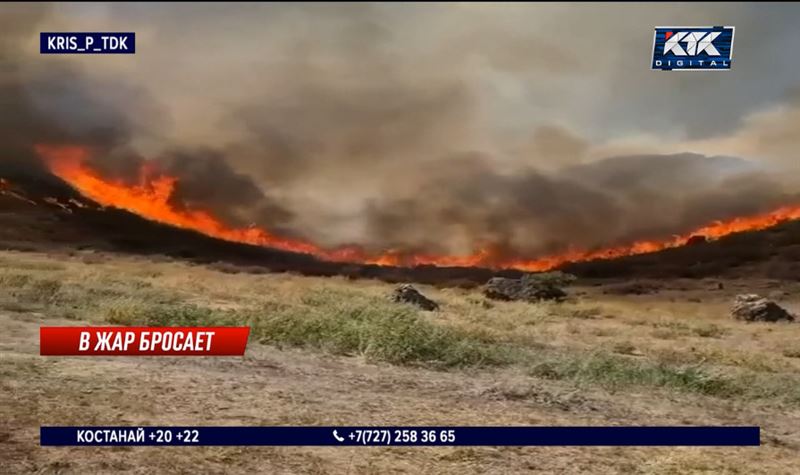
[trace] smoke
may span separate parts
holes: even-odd
[[[569,246],[585,248],[682,233],[715,220],[763,212],[798,198],[781,187],[769,175],[756,171],[746,161],[724,157],[708,157],[691,154],[631,156],[608,159],[547,174],[531,171],[502,174],[485,166],[487,162],[474,156],[448,158],[456,173],[440,169],[430,174],[402,195],[388,195],[369,209],[370,230],[376,245],[389,242],[391,246],[464,252],[476,243],[498,247],[516,255],[533,255],[561,250]]]
[[[47,7],[40,5],[9,5],[0,18],[0,92],[0,143],[4,144],[0,158],[7,164],[12,164],[16,167],[31,167],[37,164],[31,146],[35,140],[58,141],[71,139],[70,133],[48,118],[38,112],[26,88],[26,84],[41,78],[27,75],[23,69],[23,60],[20,51],[38,23],[47,15]],[[66,85],[71,81],[67,71],[53,71],[61,74]]]
[[[756,91],[739,101],[720,101],[716,78],[657,73],[622,62],[620,52],[641,49],[646,58],[654,25],[681,19],[680,8],[666,5],[635,8],[620,16],[605,7],[587,20],[565,5],[512,6],[460,5],[188,5],[107,5],[17,6],[0,20],[1,87],[0,134],[4,156],[34,162],[33,143],[80,144],[92,149],[92,167],[109,178],[136,184],[145,165],[179,178],[172,200],[176,207],[208,210],[231,225],[258,225],[287,236],[304,237],[327,247],[355,243],[372,250],[463,254],[485,247],[509,255],[530,256],[571,247],[590,247],[681,233],[717,219],[758,212],[796,200],[796,181],[784,172],[795,163],[800,109],[787,72],[777,67],[768,86],[747,61],[756,46],[746,44],[721,92]],[[34,52],[39,31],[101,30],[137,31],[137,55],[124,57],[43,57]],[[755,14],[748,6],[700,6],[689,24],[736,22],[737,33],[766,20],[785,27],[762,35],[767,47],[793,35],[794,28],[773,11]],[[738,119],[723,127],[708,119],[735,110]],[[579,37],[556,35],[566,25],[588,33]],[[599,37],[606,47],[587,57]]]
[[[145,158],[134,149],[134,140],[152,136],[162,122],[158,116],[164,111],[150,94],[117,78],[101,80],[87,75],[84,68],[65,60],[33,56],[40,61],[34,61],[25,47],[43,28],[53,13],[49,5],[13,5],[0,20],[0,111],[0,160],[6,172],[44,168],[34,150],[34,145],[82,145],[91,151],[91,166],[107,177],[135,184],[140,178],[140,171],[145,164],[154,165],[157,172],[180,177],[173,196],[174,204],[179,207],[208,209],[232,224],[250,223],[254,217],[280,231],[280,223],[290,217],[291,213],[267,199],[252,179],[233,170],[224,157],[217,152],[200,148],[192,150],[183,147],[169,148],[152,158]],[[136,121],[148,123],[146,128]]]

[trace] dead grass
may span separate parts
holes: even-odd
[[[800,348],[794,348],[792,349],[787,349],[782,352],[783,355],[788,358],[800,358]]]
[[[651,411],[664,411],[660,424],[718,421],[761,424],[762,416],[788,425],[800,407],[800,325],[748,324],[727,318],[729,300],[745,283],[726,284],[726,290],[710,294],[701,289],[672,290],[665,284],[654,294],[630,296],[604,292],[603,286],[580,288],[581,296],[560,304],[485,301],[477,289],[418,287],[442,306],[436,313],[388,301],[391,285],[373,281],[236,272],[226,268],[120,257],[0,252],[0,313],[23,322],[28,318],[136,325],[250,325],[254,352],[260,343],[291,360],[302,350],[310,365],[285,376],[287,382],[327,367],[332,358],[345,358],[331,378],[333,388],[341,376],[356,388],[344,401],[359,401],[354,413],[373,416],[389,403],[398,408],[389,423],[421,423],[420,413],[442,423],[540,423],[546,419],[524,418],[531,405],[572,415],[559,423],[652,423]],[[90,363],[34,359],[0,360],[0,373],[13,387],[37,386],[13,401],[30,409],[34,399],[48,396],[84,401],[81,390],[116,393],[107,402],[106,420],[134,411],[143,423],[155,411],[126,398],[119,386],[122,376],[105,376],[105,369],[83,377],[79,392],[63,397],[56,387],[42,391],[56,380],[69,387],[73,372]],[[658,457],[636,456],[638,463],[631,465],[632,451],[603,455],[596,466],[586,459],[573,466],[574,452],[558,452],[568,467],[603,467],[601,471],[620,471],[634,466],[644,473],[716,470],[736,472],[748,459],[714,460],[671,450]],[[508,460],[508,451],[454,449],[428,460],[430,471],[444,472],[442,463],[466,472],[499,470],[492,460]],[[291,391],[281,423],[322,423],[318,410],[326,404],[326,395],[301,385]],[[218,415],[238,410],[246,402],[223,390],[212,395]],[[236,464],[255,469],[243,461],[249,452],[219,451],[219,461],[204,468],[218,471]],[[387,472],[385,461],[402,459],[378,453],[356,467],[364,471]],[[279,450],[271,463],[285,463],[305,469],[304,458]],[[515,405],[516,417],[506,416],[508,407],[498,405],[494,419],[483,413],[488,400]],[[148,396],[136,390],[136,377],[154,377],[135,371],[125,380],[129,390],[145,400]],[[272,384],[260,365],[248,384]],[[519,455],[535,468],[559,469],[526,454]],[[640,416],[626,416],[630,402],[644,400]],[[372,368],[387,378],[379,383],[362,378]],[[48,464],[39,470],[81,471],[70,463],[61,468]],[[681,410],[698,404],[691,421],[682,419]],[[800,447],[800,436],[784,431],[791,447]],[[185,381],[196,391],[208,375]],[[172,394],[174,383],[168,379],[158,382],[167,394]],[[418,398],[428,394],[447,403],[426,400],[424,411]],[[247,359],[225,367],[228,372],[249,364]],[[161,369],[187,365],[157,361]],[[241,378],[230,377],[224,384],[238,387]],[[273,411],[276,396],[263,389]],[[330,456],[324,455],[317,465],[321,473]],[[436,390],[419,382],[426,378],[437,383]],[[204,407],[201,391],[191,404]],[[376,384],[386,393],[375,402]],[[186,423],[196,420],[193,413],[184,413]],[[744,421],[740,413],[758,414]],[[797,461],[783,453],[776,459]],[[162,470],[172,466],[163,458]]]
[[[581,386],[600,385],[608,389],[617,391],[625,388],[641,386],[666,388],[707,395],[722,397],[732,397],[742,394],[742,387],[734,380],[718,375],[698,366],[679,366],[660,364],[601,353],[597,353],[580,357],[570,354],[535,364],[531,370],[531,375],[548,379],[571,380]]]
[[[797,367],[783,352],[775,354],[740,347],[743,335],[766,335],[768,328],[675,313],[674,308],[707,310],[686,299],[680,302],[637,296],[634,303],[618,296],[572,299],[565,303],[493,302],[487,306],[475,290],[422,288],[442,304],[442,311],[427,313],[408,305],[388,302],[388,284],[333,278],[312,278],[283,274],[232,274],[209,267],[131,260],[87,259],[84,255],[54,264],[44,256],[17,256],[13,254],[1,256],[6,265],[0,272],[0,284],[11,293],[2,303],[4,309],[15,311],[33,309],[59,317],[124,325],[250,325],[253,340],[281,347],[303,347],[338,355],[357,355],[368,361],[445,368],[492,365],[512,365],[530,368],[529,375],[568,381],[582,387],[589,385],[620,390],[631,387],[658,387],[722,397],[771,398],[781,402],[794,401],[796,394],[779,381],[799,381],[792,373]],[[769,389],[752,392],[744,386],[757,379]],[[728,342],[733,335],[738,343]]]

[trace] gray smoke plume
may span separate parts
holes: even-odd
[[[255,219],[281,232],[280,223],[290,217],[291,213],[269,200],[252,179],[233,170],[226,159],[217,152],[200,148],[192,150],[181,147],[167,149],[151,159],[144,158],[131,146],[135,136],[153,134],[152,130],[139,126],[131,117],[146,121],[155,131],[160,123],[158,105],[150,94],[119,80],[101,81],[86,75],[84,68],[57,58],[36,57],[24,54],[25,43],[37,35],[53,13],[50,5],[10,5],[0,20],[0,100],[3,106],[0,112],[0,157],[6,170],[26,168],[44,169],[34,145],[80,145],[92,150],[90,165],[104,176],[137,184],[143,164],[148,161],[155,164],[162,173],[180,177],[172,198],[177,207],[207,209],[234,225],[245,225]]]
[[[122,116],[110,118],[81,87],[74,87],[78,82],[71,68],[56,64],[41,73],[30,73],[25,66],[25,56],[21,52],[25,42],[35,33],[36,25],[46,17],[49,9],[41,5],[12,5],[7,6],[0,18],[0,84],[0,141],[1,146],[0,159],[7,163],[12,161],[19,166],[34,166],[38,164],[32,146],[39,142],[81,142],[85,141],[106,143],[114,141],[111,124],[121,120]],[[81,108],[79,113],[105,116],[107,126],[103,128],[92,128],[89,132],[70,129],[41,111],[29,92],[32,87],[72,102]]]
[[[528,257],[572,247],[594,247],[685,232],[714,220],[764,211],[799,199],[791,170],[799,140],[795,67],[754,54],[755,44],[744,45],[731,73],[714,77],[656,73],[623,60],[622,52],[636,51],[647,58],[654,24],[687,19],[681,8],[669,5],[624,7],[607,5],[588,16],[566,5],[382,5],[378,4],[192,5],[190,4],[17,6],[2,19],[2,82],[0,119],[9,154],[33,160],[32,143],[75,143],[92,147],[92,166],[106,177],[136,183],[145,162],[179,178],[172,200],[176,207],[209,210],[232,226],[255,225],[329,246],[355,243],[368,249],[461,254],[490,246],[499,253]],[[738,31],[760,31],[761,51],[800,40],[788,17],[799,19],[796,6],[698,5],[689,23],[735,23]],[[137,55],[125,57],[42,57],[32,49],[39,31],[99,30],[137,32]],[[757,71],[773,67],[769,85]],[[565,27],[588,35],[558,35]],[[733,118],[722,125],[708,117]],[[728,98],[744,93],[740,103]],[[605,48],[594,49],[599,36]]]

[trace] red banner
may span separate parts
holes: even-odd
[[[127,355],[150,356],[239,356],[244,354],[249,334],[249,327],[40,327],[40,355],[49,356],[83,355],[90,356],[122,356]]]

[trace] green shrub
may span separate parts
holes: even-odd
[[[161,326],[215,326],[244,325],[244,317],[235,311],[227,310],[217,310],[190,304],[150,304],[134,301],[122,300],[113,305],[100,306],[101,311],[105,312],[105,317],[110,323],[126,325]]]
[[[272,344],[319,348],[338,354],[361,354],[369,360],[390,362],[396,364],[428,364],[445,367],[487,364],[498,364],[508,361],[509,355],[498,346],[482,338],[428,322],[420,317],[415,310],[378,301],[350,302],[340,300],[330,301],[324,306],[316,297],[304,301],[315,303],[314,307],[288,307],[276,311],[265,310],[259,316],[255,325],[260,341]]]
[[[573,380],[582,384],[597,384],[612,389],[617,389],[634,386],[663,387],[689,392],[725,397],[732,396],[741,392],[741,389],[726,378],[710,374],[705,370],[696,366],[673,366],[645,361],[638,361],[628,358],[614,356],[602,353],[596,353],[582,356],[576,355],[564,356],[535,364],[531,370],[531,375],[548,379]]]

